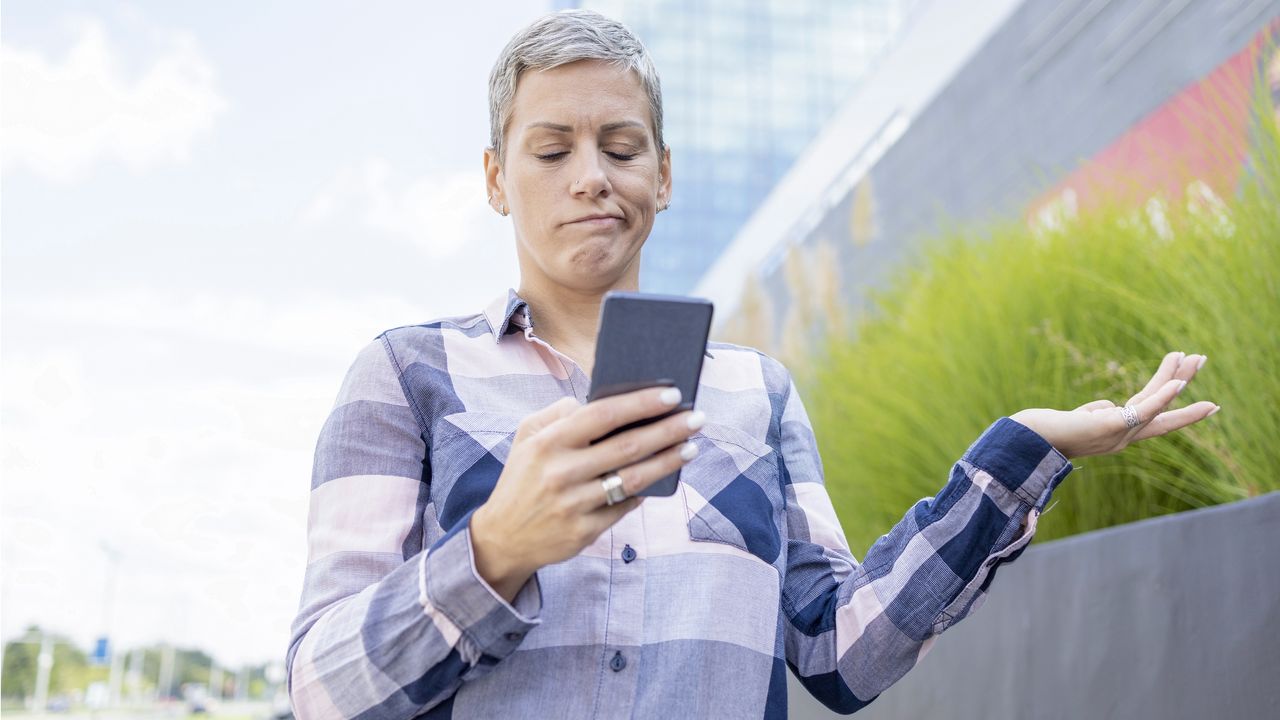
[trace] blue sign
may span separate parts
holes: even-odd
[[[97,638],[90,659],[93,665],[102,665],[107,663],[110,657],[109,648],[109,641],[107,636]]]

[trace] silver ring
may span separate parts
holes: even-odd
[[[606,505],[612,505],[621,502],[628,497],[622,487],[624,481],[617,472],[609,474],[601,479],[601,483],[606,495]]]
[[[1127,405],[1120,408],[1123,417],[1126,423],[1127,427],[1131,429],[1136,427],[1141,424],[1135,407],[1131,405]]]

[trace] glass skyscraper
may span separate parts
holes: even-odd
[[[654,292],[688,293],[732,238],[902,26],[918,0],[589,0],[555,3],[555,9],[583,6],[624,22],[650,51],[662,79],[665,139],[672,150],[672,207],[658,216],[642,255],[641,289]]]

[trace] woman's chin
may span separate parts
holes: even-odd
[[[625,272],[627,264],[626,258],[616,252],[616,247],[604,246],[606,247],[581,248],[574,252],[563,266],[567,279],[572,278],[571,284],[580,287],[601,287],[613,284],[615,280]]]

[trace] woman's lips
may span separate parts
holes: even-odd
[[[568,224],[596,228],[601,228],[610,227],[621,224],[621,219],[614,217],[607,217],[603,218],[594,218],[575,221]]]

